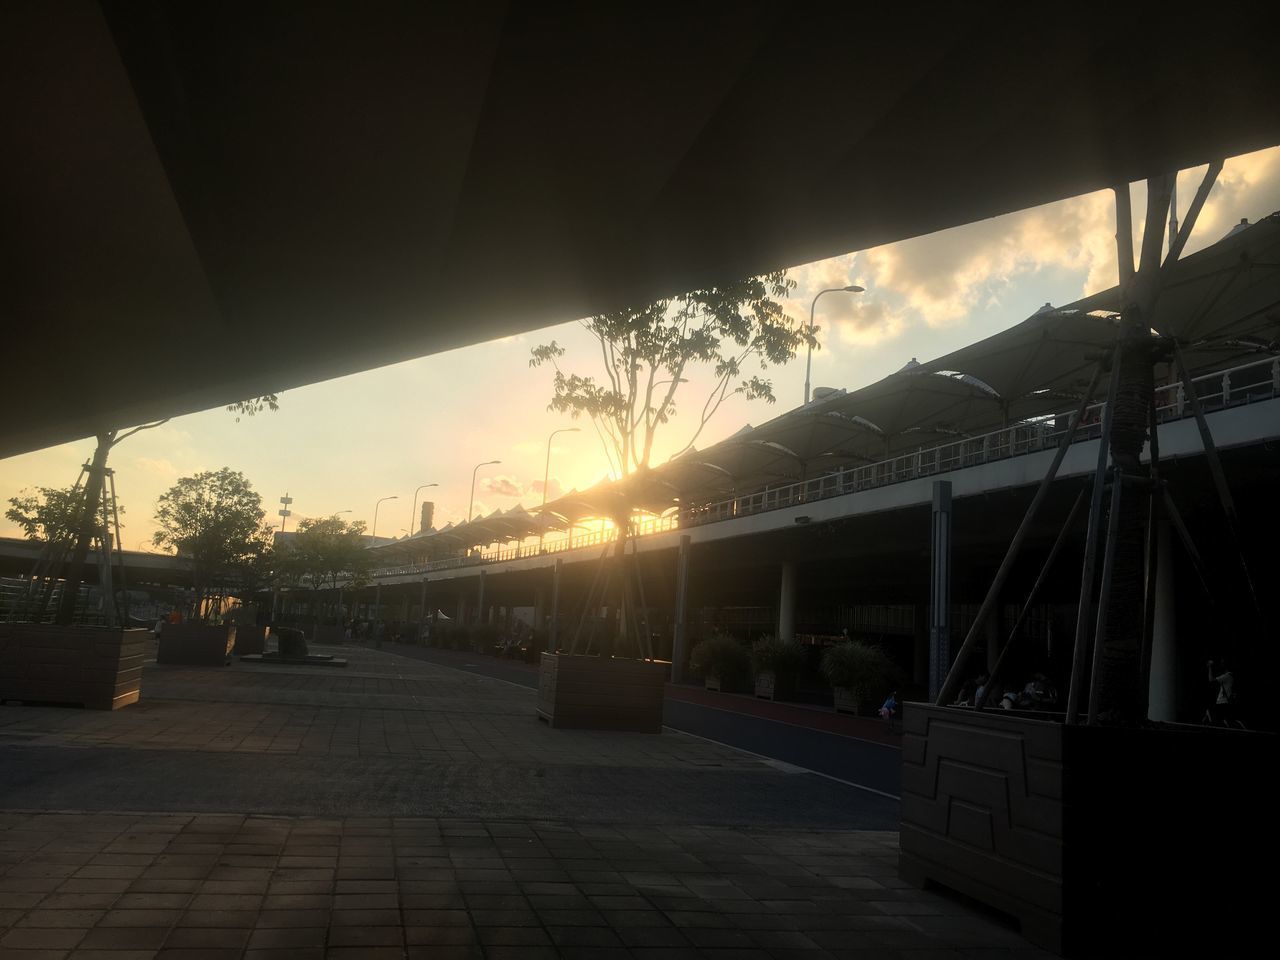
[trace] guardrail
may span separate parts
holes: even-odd
[[[1071,411],[1019,423],[990,433],[926,447],[867,464],[836,469],[817,477],[685,508],[678,514],[640,522],[635,529],[637,537],[742,517],[975,466],[1056,448],[1067,428]],[[1268,357],[1192,380],[1203,409],[1216,410],[1280,396],[1280,358]],[[375,570],[373,577],[406,576],[558,553],[617,541],[618,530],[608,529],[542,543],[473,551],[468,555]],[[1192,415],[1192,409],[1181,382],[1156,388],[1157,417],[1164,423]],[[1073,443],[1100,438],[1104,402],[1089,406]]]
[[[553,554],[616,542],[619,533],[616,527],[602,531],[598,530],[539,544],[526,544],[471,552],[467,555],[374,570],[371,575],[376,578],[407,576]],[[635,536],[646,536],[676,529],[679,525],[679,517],[674,515],[641,521],[635,524]]]
[[[680,516],[684,527],[732,519],[879,487],[1056,448],[1069,424],[1070,410],[976,436],[919,449],[865,465],[843,467],[814,478],[686,508]],[[1203,408],[1210,411],[1280,396],[1280,358],[1267,358],[1194,379],[1193,383]],[[1162,423],[1192,415],[1191,405],[1180,382],[1159,387],[1156,391],[1157,416]],[[1104,402],[1089,406],[1073,443],[1100,438]]]

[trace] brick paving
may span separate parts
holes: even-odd
[[[355,650],[346,672],[277,667],[147,668],[142,703],[112,714],[6,704],[0,715],[0,958],[322,958],[576,957],[1039,958],[1009,927],[950,898],[909,888],[896,878],[897,838],[891,828],[897,810],[891,801],[670,731],[660,737],[551,730],[532,719],[532,693],[511,685],[380,652]]]

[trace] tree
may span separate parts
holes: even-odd
[[[368,556],[364,543],[365,524],[361,521],[347,522],[335,515],[323,518],[304,518],[299,522],[296,535],[291,539],[286,553],[282,550],[281,565],[292,578],[311,587],[317,600],[322,591],[329,589],[339,591],[344,583],[359,585],[364,582],[369,566]]]
[[[107,473],[106,462],[114,446],[137,433],[164,425],[169,417],[137,426],[122,433],[119,428],[103,428],[96,431],[97,446],[87,469],[87,477],[74,508],[74,520],[66,531],[66,542],[70,549],[70,557],[65,567],[62,597],[55,619],[58,624],[71,624],[75,611],[75,601],[84,578],[84,569],[91,542],[98,535],[98,513],[104,509],[104,492]],[[229,412],[251,416],[264,409],[277,410],[279,405],[277,394],[267,394],[228,405]],[[55,536],[52,541],[62,541],[62,536]],[[43,606],[37,615],[43,616]]]
[[[657,433],[677,412],[676,396],[688,373],[696,366],[710,366],[715,379],[682,452],[692,446],[713,415],[728,397],[737,395],[774,402],[772,384],[754,371],[791,361],[799,347],[813,342],[809,329],[786,314],[780,301],[796,286],[783,270],[725,285],[697,290],[638,308],[599,314],[581,322],[598,343],[605,380],[564,371],[559,363],[566,350],[555,341],[533,348],[530,367],[551,364],[555,371],[554,395],[548,408],[574,417],[589,416],[612,463],[623,477],[649,466]]]
[[[205,471],[190,477],[184,477],[159,498],[155,518],[160,528],[153,537],[155,545],[170,547],[193,561],[193,576],[197,606],[192,615],[199,615],[200,606],[210,585],[225,583],[230,571],[247,560],[263,541],[265,515],[261,499],[241,472],[225,467],[218,471]]]
[[[240,422],[241,416],[252,417],[261,412],[268,409],[273,412],[279,409],[278,395],[273,393],[233,403],[227,406],[227,411],[236,414],[236,422]]]
[[[84,504],[84,488],[77,486],[62,488],[38,487],[33,490],[25,489],[17,496],[9,498],[10,507],[5,513],[5,518],[19,525],[28,539],[47,542],[70,539],[78,529]],[[117,505],[118,513],[125,513],[124,507]]]

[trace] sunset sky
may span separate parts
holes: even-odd
[[[608,473],[608,461],[590,426],[547,411],[552,373],[528,367],[530,348],[553,339],[570,349],[561,364],[568,370],[598,377],[598,352],[575,321],[539,331],[407,362],[283,393],[280,411],[239,420],[221,408],[177,419],[125,441],[111,455],[120,502],[126,507],[123,536],[126,549],[149,548],[156,498],[179,477],[227,466],[242,471],[261,494],[272,518],[286,490],[294,499],[290,530],[302,516],[322,516],[343,510],[372,526],[375,500],[395,494],[399,499],[381,505],[377,534],[398,537],[412,529],[411,505],[417,485],[439,483],[421,496],[436,503],[436,526],[465,518],[473,466],[497,458],[503,464],[482,469],[476,489],[476,513],[539,504],[548,433],[560,427],[583,426],[582,433],[558,435],[552,450],[550,496],[590,485]],[[798,285],[788,310],[798,321],[807,322],[810,300],[817,290],[856,283],[868,289],[863,295],[829,294],[819,302],[817,321],[822,349],[814,355],[813,385],[855,388],[893,372],[912,358],[929,359],[1018,323],[1048,301],[1058,306],[1115,283],[1114,210],[1109,190],[790,270]],[[1252,222],[1280,209],[1280,147],[1229,160],[1208,202],[1187,252],[1217,241],[1244,216]],[[70,485],[94,446],[87,440],[0,461],[0,502],[28,487]],[[787,367],[770,369],[778,402],[772,405],[735,398],[725,403],[696,445],[702,447],[781,413],[803,401],[804,354]],[[683,446],[694,423],[692,413],[670,423],[656,445],[655,466]],[[711,377],[694,373],[680,394],[685,409],[700,407]],[[1184,214],[1203,171],[1193,169],[1179,178],[1179,211]],[[1135,221],[1140,224],[1145,192],[1134,185]],[[0,517],[0,535],[21,536],[17,526]]]

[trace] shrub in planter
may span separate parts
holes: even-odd
[[[756,680],[756,695],[772,699],[777,698],[792,690],[804,664],[804,651],[795,643],[780,640],[770,634],[762,637],[751,646],[751,661]]]
[[[896,670],[895,665],[881,650],[864,642],[854,640],[833,645],[824,652],[821,663],[821,671],[836,692],[836,709],[858,714],[867,706],[875,702],[893,686]]]
[[[474,652],[487,655],[493,655],[500,635],[500,630],[497,625],[481,623],[471,627],[469,633],[470,648]]]
[[[750,658],[747,650],[738,640],[729,635],[717,634],[694,645],[690,655],[690,667],[695,675],[703,677],[708,690],[734,689],[750,676]]]
[[[449,648],[456,651],[466,650],[470,650],[469,629],[466,625],[455,625],[450,632],[449,639]]]

